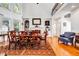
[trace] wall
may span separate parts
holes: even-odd
[[[75,32],[79,33],[79,9],[78,9],[72,14],[71,19],[71,26],[72,24],[71,28],[73,32]]]
[[[30,22],[30,23],[29,27],[30,26],[29,30],[31,30],[35,29],[35,25],[32,25],[32,18],[41,18],[41,25],[37,25],[39,26],[38,29],[40,29],[42,32],[43,33],[45,29],[45,25],[44,27],[45,23],[44,24],[45,20],[50,20],[50,28],[48,32],[49,33],[49,37],[52,33],[52,21],[51,17],[52,19],[51,13],[53,5],[52,3],[45,3],[47,4],[43,3],[39,3],[38,5],[35,3],[26,3],[28,4],[23,4],[22,9],[23,14],[23,18],[28,18]]]
[[[71,19],[69,18],[64,18],[64,15],[62,16],[58,19],[53,18],[55,19],[53,19],[54,21],[53,25],[54,24],[55,25],[53,29],[55,30],[55,33],[52,35],[56,35],[56,36],[64,33],[65,32],[70,32],[71,30]],[[64,21],[66,24],[65,23],[66,26],[63,25]]]
[[[40,26],[39,24],[37,29],[41,30],[41,32],[42,34],[45,30],[45,21],[48,20],[50,21],[50,25],[49,28],[50,26],[48,33],[50,37],[52,33],[52,18],[41,18],[41,24]],[[28,21],[29,19],[29,30],[33,30],[36,29],[35,25],[32,24],[32,18],[27,18]]]
[[[63,34],[65,32],[70,32],[71,30],[71,23],[70,18],[61,18],[61,34]],[[67,26],[64,26],[64,24],[65,22],[66,24],[65,25]]]

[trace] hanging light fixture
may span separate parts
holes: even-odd
[[[38,5],[40,3],[35,3]]]

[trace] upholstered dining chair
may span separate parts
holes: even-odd
[[[48,33],[47,31],[44,31],[41,38],[39,39],[41,39],[40,43],[40,47],[43,48],[45,48],[47,43],[47,40],[46,42]]]
[[[16,49],[16,43],[17,41],[16,36],[16,32],[14,31],[10,31],[8,32],[9,44],[9,49],[14,48],[12,49]],[[13,46],[14,46],[14,47],[13,48]]]
[[[27,43],[28,37],[27,36],[27,32],[23,31],[19,31],[19,40],[20,44],[19,42],[20,49],[24,47],[27,48]]]
[[[30,42],[29,42],[31,47],[33,48],[37,47],[38,48],[40,44],[40,37],[39,39],[40,30],[32,30],[31,32],[30,39],[29,37]]]
[[[44,40],[46,44],[46,40],[47,38],[48,32],[46,31],[44,31],[42,36],[42,40]]]
[[[75,35],[75,46],[76,48],[76,43],[79,43],[79,35]]]

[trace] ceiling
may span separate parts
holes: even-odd
[[[55,14],[57,18],[58,18],[65,15],[66,14],[70,13],[74,13],[74,11],[76,11],[79,7],[79,3],[64,3],[64,5],[59,9],[61,10],[55,13],[57,14]]]
[[[50,18],[51,16],[52,8],[54,7],[55,3],[37,3],[39,4],[35,3],[24,3],[23,2],[22,7],[23,18],[30,18],[39,17],[43,18],[41,17],[46,18]]]
[[[71,11],[72,12],[78,8],[79,8],[79,3],[69,3],[61,10],[67,11]]]

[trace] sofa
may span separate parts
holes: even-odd
[[[65,32],[64,34],[60,35],[59,40],[58,38],[58,42],[61,41],[65,44],[71,43],[73,46],[73,40],[75,36],[75,33],[73,32]]]

